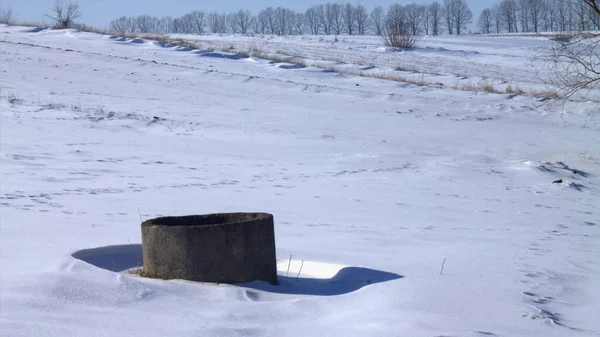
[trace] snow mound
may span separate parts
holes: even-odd
[[[245,293],[250,301],[290,299],[286,297],[268,296],[271,294],[321,296],[329,296],[346,294],[374,284],[400,279],[404,276],[396,274],[362,267],[357,267],[313,261],[286,260],[277,264],[279,283],[276,287],[265,282],[259,281],[233,285],[249,289]],[[124,272],[122,276],[136,277],[128,271],[142,266],[142,246],[137,244],[102,247],[82,250],[73,253],[72,257],[79,261],[98,268],[113,272]]]

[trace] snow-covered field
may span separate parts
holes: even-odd
[[[600,336],[600,123],[588,113],[598,106],[596,102],[570,102],[559,108],[537,98],[416,86],[220,53],[161,46],[146,40],[131,40],[68,30],[29,32],[29,28],[0,26],[0,151],[0,336],[311,336]],[[139,278],[123,270],[139,265],[141,220],[158,216],[258,210],[274,214],[281,286],[271,286],[258,282],[240,285],[215,285]],[[454,62],[466,78],[487,78],[484,69],[515,80],[534,77],[526,68],[532,38],[477,38],[456,43],[448,37],[425,41],[440,62],[439,73],[450,76]],[[464,65],[470,57],[451,50],[473,51],[473,55],[512,53],[512,57],[478,58],[471,68]],[[356,48],[338,57],[371,58],[369,51]],[[379,51],[380,58],[401,62],[407,54]],[[293,53],[308,49],[292,41],[279,47]],[[513,74],[496,69],[516,68]]]
[[[434,86],[455,88],[479,86],[485,84],[490,85],[499,90],[503,90],[510,86],[527,91],[541,91],[554,89],[548,82],[551,66],[541,57],[544,51],[552,43],[548,37],[536,36],[443,36],[439,37],[425,36],[418,43],[416,49],[410,51],[389,49],[383,46],[381,38],[374,36],[265,36],[249,37],[237,35],[218,36],[172,35],[171,38],[194,42],[202,49],[214,48],[224,50],[228,48],[248,52],[256,51],[277,56],[293,56],[307,63],[326,68],[333,67],[342,71],[393,78],[401,76],[416,81],[420,81]],[[593,96],[600,101],[600,94],[594,90]]]

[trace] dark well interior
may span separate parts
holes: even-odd
[[[225,224],[231,224],[257,220],[263,220],[272,217],[270,214],[264,213],[219,213],[217,214],[197,215],[165,217],[161,217],[143,222],[142,225],[149,226],[205,226]]]

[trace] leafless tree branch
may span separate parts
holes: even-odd
[[[46,16],[54,21],[55,21],[55,26],[58,28],[64,29],[72,27],[76,20],[82,17],[81,11],[79,6],[77,2],[71,0],[67,1],[61,0],[56,0],[52,12],[54,14],[46,15]]]

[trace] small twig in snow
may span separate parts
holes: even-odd
[[[293,255],[290,255],[289,262],[288,261],[288,266],[287,270],[286,277],[289,277],[289,272],[291,264],[292,256]]]
[[[446,260],[446,258],[444,258],[441,268],[440,275],[443,274],[444,267]]]
[[[137,209],[139,217],[141,222],[143,222],[143,220],[139,207],[138,210]]]
[[[303,266],[304,260],[302,260],[301,266],[300,268],[297,276],[296,279],[298,279],[301,273]]]

